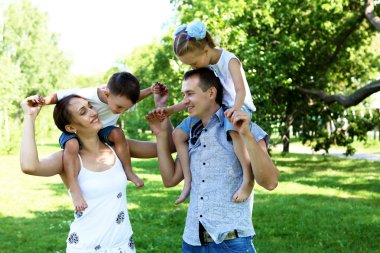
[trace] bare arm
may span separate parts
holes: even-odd
[[[38,114],[41,108],[40,106],[32,107],[28,105],[28,101],[32,100],[37,96],[33,96],[26,99],[21,103],[24,111],[24,125],[22,137],[22,141],[20,151],[20,163],[21,169],[24,173],[37,176],[51,176],[63,173],[62,156],[62,151],[53,154],[43,159],[39,159],[36,145],[35,136],[35,121]]]
[[[152,87],[150,87],[145,89],[144,89],[140,91],[140,95],[139,98],[137,102],[138,102],[144,99],[150,95],[152,94]]]
[[[45,97],[44,98],[44,104],[47,105],[56,104],[58,101],[57,95],[58,94],[54,93],[49,95]]]
[[[182,170],[180,166],[179,160],[174,161],[171,155],[170,148],[170,144],[169,139],[171,139],[171,134],[167,130],[170,123],[167,116],[162,122],[159,117],[156,117],[154,113],[150,113],[147,117],[149,123],[153,132],[156,136],[157,144],[157,148],[159,167],[164,186],[167,187],[172,187],[176,185],[183,180],[183,175]]]
[[[278,169],[275,167],[268,154],[265,141],[263,139],[258,142],[255,139],[249,128],[250,120],[249,113],[241,111],[235,111],[229,119],[233,124],[236,129],[239,133],[248,151],[250,158],[253,172],[255,179],[259,185],[263,187],[268,190],[273,190],[277,187],[278,183],[279,173]]]
[[[239,111],[244,104],[244,102],[246,94],[243,77],[240,70],[241,64],[237,59],[231,59],[228,66],[232,77],[236,94],[236,96],[233,108]]]
[[[186,107],[183,103],[182,101],[174,105],[166,107],[167,108],[163,108],[164,111],[167,116],[171,115],[175,113],[177,113],[186,109]]]

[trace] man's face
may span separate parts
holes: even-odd
[[[198,84],[199,84],[199,77],[196,75],[192,76],[183,82],[182,87],[182,92],[184,96],[183,102],[187,108],[188,111],[191,117],[202,118],[210,108],[210,88],[206,91],[202,91]]]
[[[128,110],[134,105],[131,100],[127,98],[124,96],[117,96],[112,94],[108,94],[110,95],[107,98],[107,102],[110,109],[114,114],[122,114]]]

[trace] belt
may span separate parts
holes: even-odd
[[[225,238],[223,239],[226,240],[231,240],[235,239],[239,237],[237,231],[235,230],[228,232]],[[206,243],[214,242],[214,241],[210,235],[207,231],[203,231],[203,242]]]

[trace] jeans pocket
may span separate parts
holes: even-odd
[[[252,243],[252,237],[240,237],[242,238],[238,238],[231,240],[223,241],[220,245],[223,250],[228,253],[256,253]]]

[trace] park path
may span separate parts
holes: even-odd
[[[341,150],[331,149],[330,149],[328,155],[337,156],[337,157],[353,159],[364,159],[372,161],[376,161],[380,162],[380,154],[355,153],[353,156],[345,156]],[[321,151],[323,150],[317,152],[313,151],[310,147],[300,145],[290,144],[290,149],[288,150],[292,153],[314,154],[325,154],[325,151]],[[282,145],[275,145],[277,146],[272,146],[272,150],[280,152],[282,151]]]

